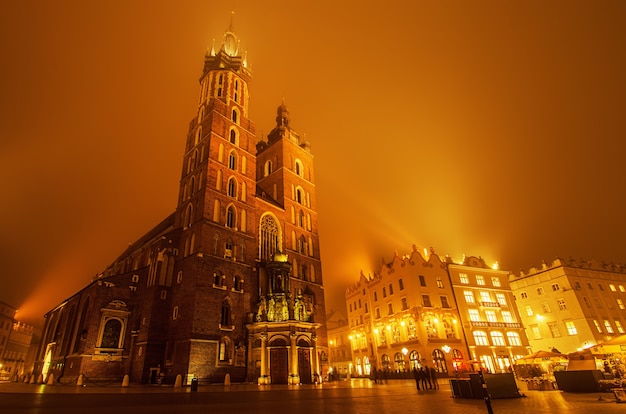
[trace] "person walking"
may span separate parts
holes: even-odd
[[[420,389],[420,376],[418,371],[416,367],[413,367],[412,373],[415,380],[417,390],[419,391]]]
[[[372,370],[372,378],[375,384],[378,384],[379,379],[378,374],[378,372],[376,368],[374,367]]]
[[[422,389],[426,390],[427,388],[426,383],[427,385],[427,378],[428,374],[425,371],[423,366],[421,366],[419,372],[419,376]]]
[[[430,368],[428,366],[424,366],[425,377],[426,381],[428,384],[428,388],[431,389],[432,389],[431,374]]]
[[[437,372],[435,368],[431,366],[430,371],[430,379],[434,389],[439,389],[439,386],[437,378]]]

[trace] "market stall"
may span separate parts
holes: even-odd
[[[521,358],[517,359],[514,363],[515,374],[518,380],[526,382],[528,390],[540,390],[544,391],[557,389],[554,374],[555,371],[563,371],[567,368],[568,362],[568,356],[557,352],[541,350]]]

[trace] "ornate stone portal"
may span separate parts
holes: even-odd
[[[291,267],[286,254],[276,253],[271,261],[267,262],[259,269],[260,279],[259,300],[253,323],[247,325],[249,336],[249,365],[252,369],[248,374],[257,377],[259,385],[283,383],[289,384],[312,383],[319,375],[319,363],[317,358],[316,331],[321,325],[313,322],[312,301],[297,287],[297,293],[292,298],[290,277]]]

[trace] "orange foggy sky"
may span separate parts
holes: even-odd
[[[626,1],[419,1],[409,2],[265,1],[185,2],[33,0],[0,4],[0,108],[0,267],[0,300],[20,308],[20,319],[33,321],[84,286],[134,241],[175,210],[187,125],[195,113],[204,54],[214,38],[218,44],[235,10],[234,28],[252,66],[250,117],[256,124],[259,138],[273,128],[276,108],[284,98],[292,117],[291,125],[310,142],[314,153],[323,273],[328,309],[344,309],[343,292],[360,274],[378,271],[382,259],[432,246],[441,256],[477,255],[516,273],[560,256],[626,263],[622,240],[626,230],[623,212],[626,138],[626,35],[623,29]]]

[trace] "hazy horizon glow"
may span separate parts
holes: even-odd
[[[400,7],[380,2],[334,2],[322,0],[309,4],[280,0],[268,4],[249,0],[214,5],[198,0],[172,5],[144,1],[90,4],[76,0],[34,1],[5,4],[0,15],[0,40],[4,63],[0,68],[0,187],[3,191],[0,207],[0,263],[3,272],[0,300],[19,308],[22,320],[34,321],[90,282],[128,246],[175,210],[187,127],[196,110],[202,61],[214,38],[218,45],[235,9],[234,27],[252,70],[250,113],[260,139],[272,130],[277,106],[284,100],[291,113],[293,128],[310,142],[315,159],[317,206],[327,309],[344,310],[344,291],[364,274],[377,272],[383,260],[431,247],[442,257],[480,256],[515,273],[561,256],[626,264],[622,235],[626,233],[626,220],[623,213],[626,142],[626,33],[623,29],[626,1],[610,0],[599,3],[579,0],[544,2],[411,2]]]

